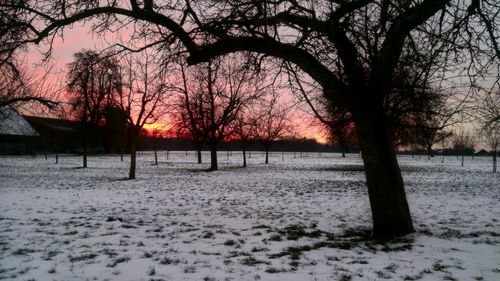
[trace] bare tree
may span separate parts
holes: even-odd
[[[481,125],[481,131],[487,143],[492,151],[493,161],[493,172],[495,173],[497,170],[497,148],[500,143],[500,90],[488,92],[481,95],[481,99],[477,103],[477,110],[479,121]]]
[[[172,91],[169,85],[168,61],[163,61],[159,64],[159,57],[155,55],[152,50],[145,50],[139,53],[130,54],[123,57],[121,74],[123,78],[123,88],[118,93],[116,101],[117,105],[125,112],[130,128],[130,155],[131,159],[129,173],[129,179],[135,179],[136,175],[136,162],[137,140],[145,124],[153,124],[166,114]],[[155,162],[157,163],[156,150],[155,152]]]
[[[276,91],[272,91],[268,96],[264,98],[260,103],[261,112],[259,114],[259,120],[257,130],[258,139],[263,143],[265,151],[265,164],[269,164],[269,151],[274,142],[284,138],[287,133],[291,130],[289,122],[290,113],[291,107],[280,102],[279,95]]]
[[[260,119],[256,111],[256,107],[248,107],[239,113],[235,122],[234,121],[234,125],[233,133],[240,145],[242,151],[243,161],[243,167],[247,167],[247,156],[246,154],[249,148],[253,143],[257,141],[258,137],[257,132],[259,120]]]
[[[176,107],[177,109],[174,113],[171,119],[174,120],[177,131],[177,135],[183,137],[188,137],[192,139],[197,153],[197,160],[198,164],[202,164],[202,149],[207,137],[203,124],[199,121],[204,119],[205,112],[203,106],[203,100],[201,95],[194,95],[189,91],[193,90],[188,88],[188,74],[185,66],[183,62],[179,63],[180,69],[180,76],[182,79],[179,83],[181,86],[177,89],[180,93],[178,105]]]
[[[121,78],[118,63],[115,59],[107,57],[103,57],[97,52],[90,50],[84,50],[74,54],[74,61],[68,64],[67,85],[69,96],[70,111],[68,114],[72,115],[82,123],[83,133],[82,139],[83,143],[83,168],[87,168],[87,157],[89,141],[94,144],[90,139],[91,135],[97,133],[97,129],[104,117],[107,109],[112,103],[114,99],[114,95],[121,90]]]
[[[473,147],[474,145],[473,138],[469,133],[462,130],[459,133],[455,134],[455,135],[452,139],[453,147],[457,155],[461,155],[461,166],[464,166],[464,156],[466,152],[472,152],[473,154]]]
[[[208,61],[223,54],[248,51],[294,63],[322,88],[324,97],[352,114],[362,152],[373,219],[373,236],[383,238],[405,235],[414,231],[400,170],[397,161],[390,127],[384,109],[384,101],[395,81],[395,70],[406,54],[422,55],[433,61],[431,75],[439,79],[458,76],[471,78],[468,85],[479,86],[485,73],[498,75],[498,64],[500,49],[496,40],[498,32],[497,12],[500,8],[498,2],[480,0],[332,1],[327,0],[309,1],[177,1],[160,3],[152,0],[142,1],[103,1],[93,2],[78,0],[67,6],[58,1],[43,1],[28,0],[17,3],[9,1],[0,3],[2,26],[0,34],[0,52],[7,52],[24,46],[62,35],[61,29],[76,22],[93,18],[95,30],[103,32],[124,24],[123,17],[131,18],[136,34],[148,37],[148,44],[139,48],[157,45],[168,46],[177,39],[189,54],[188,63],[194,64]]]
[[[188,74],[181,65],[183,81],[183,86],[181,90],[183,96],[182,107],[183,112],[181,115],[188,127],[196,143],[200,145],[201,141],[206,141],[211,153],[211,162],[210,170],[218,170],[217,151],[219,143],[232,133],[233,125],[240,111],[261,95],[263,89],[260,75],[253,70],[245,61],[245,57],[233,55],[211,61],[192,68]],[[199,152],[201,147],[197,146]]]

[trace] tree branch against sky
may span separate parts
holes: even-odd
[[[136,175],[136,154],[138,137],[145,125],[157,123],[163,117],[167,114],[172,96],[173,91],[169,80],[170,74],[169,72],[171,61],[163,60],[152,50],[144,50],[143,52],[126,55],[121,58],[121,67],[122,87],[114,101],[125,114],[128,120],[130,127],[131,162],[129,172],[129,179],[135,179]]]
[[[135,34],[148,38],[148,42],[158,41],[166,52],[177,39],[189,54],[188,62],[192,64],[205,62],[227,53],[247,51],[292,63],[310,76],[321,88],[326,99],[351,113],[355,124],[364,162],[372,214],[374,236],[382,238],[404,235],[414,230],[390,130],[390,123],[385,114],[383,101],[393,88],[396,70],[406,55],[432,59],[433,63],[428,65],[437,83],[470,83],[474,87],[498,85],[500,52],[498,46],[500,4],[494,1],[478,0],[454,0],[373,1],[367,0],[345,1],[185,1],[90,1],[76,0],[70,1],[47,1],[3,2],[0,6],[0,11],[4,24],[0,32],[0,53],[9,55],[16,49],[31,43],[50,44],[55,37],[61,36],[62,28],[77,22],[87,21],[98,32],[105,32],[130,24],[136,25]]]

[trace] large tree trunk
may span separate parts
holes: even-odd
[[[428,160],[430,160],[433,156],[434,158],[434,153],[432,149],[432,144],[427,144],[427,148]]]
[[[212,144],[208,146],[210,146],[211,162],[210,169],[208,170],[213,171],[218,170],[217,155],[217,145],[213,144]]]
[[[386,119],[381,106],[377,109],[373,106],[366,106],[358,116],[355,116],[356,126],[360,144],[367,182],[369,198],[370,202],[373,222],[373,231],[372,235],[376,238],[381,238],[383,239],[406,235],[415,231],[413,225],[405,193],[404,184],[396,157],[392,139],[389,132]]]
[[[136,160],[137,140],[137,136],[135,135],[131,135],[130,144],[131,144],[130,151],[130,162],[129,175],[129,179],[135,179],[136,177]]]

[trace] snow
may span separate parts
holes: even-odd
[[[403,156],[399,158],[405,180],[409,204],[418,233],[391,242],[373,241],[368,238],[371,221],[369,206],[361,160],[356,154],[343,159],[337,154],[309,153],[302,159],[286,153],[284,163],[279,152],[274,154],[269,165],[263,165],[263,155],[253,152],[247,169],[240,168],[241,154],[233,153],[228,160],[225,151],[219,154],[221,171],[205,172],[209,164],[195,164],[195,153],[171,152],[168,161],[165,152],[160,152],[160,163],[156,167],[152,153],[141,152],[138,158],[138,180],[125,180],[128,170],[128,159],[121,163],[118,156],[89,157],[89,168],[80,170],[81,158],[74,156],[60,156],[58,165],[54,164],[53,158],[9,157],[0,158],[0,280],[220,280],[500,280],[500,174],[491,174],[491,159],[481,157],[467,158],[463,168],[456,157],[447,157],[443,164],[440,157],[431,159]]]
[[[0,135],[10,135],[33,136],[37,136],[38,134],[32,126],[16,111],[12,109],[8,108],[0,108]]]

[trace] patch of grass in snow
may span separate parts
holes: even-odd
[[[278,231],[279,233],[287,238],[287,240],[298,240],[298,239],[303,237],[316,238],[320,237],[323,233],[319,230],[307,231],[305,226],[300,224],[293,224],[288,226],[287,226],[281,230]]]
[[[21,255],[27,255],[31,253],[34,253],[35,251],[36,250],[25,248],[21,248],[19,249],[18,249],[11,254],[16,255],[18,256]]]
[[[270,249],[262,247],[254,246],[251,250],[251,252],[260,252],[267,251]]]
[[[267,240],[272,241],[282,241],[282,238],[280,234],[274,234]]]
[[[375,271],[376,274],[378,278],[385,279],[390,279],[391,277],[391,275],[386,272],[382,271]]]
[[[442,264],[441,261],[436,261],[433,265],[432,267],[434,271],[444,272],[448,272],[447,271],[446,269],[450,267],[447,265]]]
[[[204,239],[209,239],[214,237],[214,233],[210,231],[205,231],[202,236]]]
[[[265,271],[265,272],[270,273],[275,273],[286,272],[286,270],[284,269],[279,269],[275,267],[268,267]]]
[[[147,274],[150,276],[152,276],[156,274],[155,266],[153,265],[154,266],[150,266],[148,269]]]
[[[367,258],[357,257],[355,258],[349,262],[347,263],[350,264],[368,264],[368,261],[365,259]]]
[[[269,264],[269,262],[261,260],[256,259],[252,256],[247,256],[247,257],[241,260],[241,264],[249,266],[254,266],[258,264]]]
[[[225,241],[224,244],[226,246],[234,246],[238,243],[236,241],[232,239],[229,239]]]
[[[105,248],[99,253],[102,253],[106,255],[110,258],[117,256],[118,254],[115,250],[107,248]]]
[[[60,253],[60,251],[56,250],[50,250],[46,252],[42,255],[42,259],[47,261],[49,260],[53,260],[51,259]]]
[[[254,226],[253,229],[270,229],[271,227],[267,225],[261,224],[260,225]]]
[[[151,258],[158,252],[154,250],[155,251],[148,252],[146,251],[144,252],[142,257],[145,258]]]
[[[128,262],[130,260],[130,256],[122,256],[117,258],[113,260],[111,260],[113,261],[105,266],[109,267],[115,267],[120,263]]]
[[[78,231],[74,230],[70,231],[68,231],[62,234],[62,235],[69,236],[78,234]]]
[[[196,271],[196,267],[194,266],[188,266],[184,268],[184,273],[195,273]]]
[[[180,260],[178,259],[172,259],[168,257],[164,257],[160,259],[159,263],[162,265],[176,265],[180,263]]]
[[[69,255],[68,257],[70,262],[72,263],[76,262],[83,261],[91,260],[98,256],[97,254],[93,253],[88,253],[90,254],[85,254],[77,256],[75,256]]]
[[[251,254],[247,252],[241,251],[240,252],[236,251],[231,251],[227,257],[228,258],[232,258],[240,256],[250,256]]]
[[[353,277],[352,276],[352,275],[345,273],[343,273],[339,278],[338,280],[341,281],[351,281]]]

